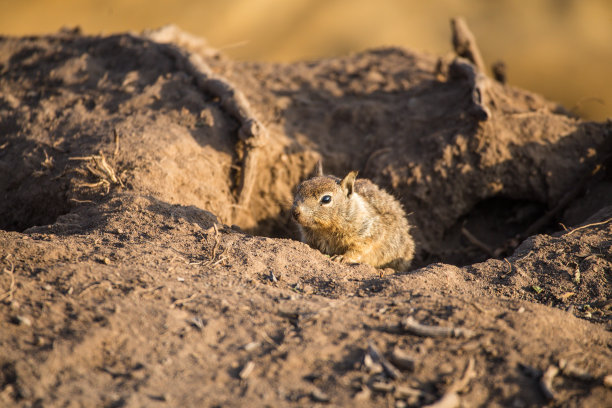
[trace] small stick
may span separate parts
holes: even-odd
[[[11,281],[8,291],[0,296],[0,300],[6,298],[4,297],[8,297],[8,301],[12,303],[13,297],[15,284],[14,271],[14,264],[9,260],[7,255],[5,259],[11,264],[11,268],[10,270],[4,269],[5,274],[6,273],[10,275]]]
[[[113,285],[118,286],[120,286],[119,285],[107,279],[104,279],[104,280],[96,282],[94,282],[83,289],[78,295],[79,297],[83,295],[86,292],[92,289],[101,285],[105,282],[106,282],[110,283],[111,287],[111,289]]]
[[[386,374],[393,379],[397,379],[401,377],[401,373],[393,364],[389,362],[373,343],[369,341],[367,352],[372,359],[374,363],[380,364],[383,368]]]
[[[214,262],[217,255],[216,252],[220,243],[218,227],[217,228],[216,222],[213,226],[215,233],[215,243],[214,243],[210,259],[205,263],[209,265]]]
[[[113,157],[116,157],[119,151],[119,136],[117,131],[116,128],[113,128],[114,139],[115,147],[113,154]]]
[[[486,253],[491,257],[494,257],[494,252],[485,244],[477,238],[468,230],[464,227],[462,227],[461,230],[462,235],[464,235],[468,240],[468,241]]]
[[[72,201],[78,203],[93,203],[93,201],[91,200],[79,200],[74,198],[70,198],[69,201]]]
[[[449,390],[456,392],[462,392],[468,385],[471,380],[476,376],[476,372],[474,368],[475,366],[475,361],[472,356],[468,361],[463,375],[461,379],[456,382],[451,386]]]
[[[173,308],[177,306],[180,306],[184,304],[192,301],[197,297],[201,295],[200,293],[195,293],[190,296],[186,298],[182,299],[178,299],[174,301],[171,305],[171,308]]]
[[[612,221],[612,218],[610,218],[604,221],[589,224],[573,229],[566,234],[564,235],[567,236],[568,236],[579,230],[590,227],[594,226],[603,225]]]
[[[136,294],[141,295],[147,293],[155,292],[155,291],[163,289],[166,286],[162,285],[161,286],[145,288],[140,289],[135,292]]]
[[[474,336],[475,334],[472,330],[461,328],[433,326],[423,325],[419,323],[411,316],[408,316],[401,324],[402,328],[406,331],[413,334],[426,337],[462,337],[469,338]]]
[[[240,372],[239,374],[239,378],[243,380],[246,380],[250,375],[253,371],[255,367],[255,363],[252,362],[254,361],[249,361],[243,368]]]
[[[440,399],[434,403],[426,406],[426,408],[455,408],[460,406],[461,402],[458,393],[463,391],[468,385],[471,380],[476,376],[476,372],[474,368],[475,362],[473,358],[469,358],[467,365],[462,378],[453,383]]]
[[[552,381],[559,371],[558,366],[550,365],[546,370],[542,376],[540,380],[540,387],[545,396],[549,400],[555,400],[557,397],[552,385]]]

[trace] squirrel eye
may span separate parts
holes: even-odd
[[[320,200],[321,203],[324,204],[328,204],[332,201],[332,197],[329,195],[324,195]]]

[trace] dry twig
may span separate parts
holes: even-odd
[[[469,384],[470,381],[476,376],[476,372],[474,368],[475,362],[473,358],[470,358],[467,364],[463,375],[460,379],[453,383],[440,399],[434,403],[426,406],[428,408],[454,408],[460,406],[461,402],[458,393],[462,392]]]
[[[215,233],[214,237],[215,241],[212,250],[211,255],[209,260],[202,263],[203,265],[210,266],[214,266],[221,262],[223,260],[220,256],[218,260],[216,260],[217,256],[217,251],[219,247],[220,243],[220,237],[218,228],[216,223],[212,225]]]
[[[113,154],[113,157],[115,157],[118,155],[119,149],[119,136],[117,131],[115,127],[113,130],[114,137],[115,147]]]
[[[98,155],[85,156],[79,157],[72,157],[68,160],[77,161],[87,161],[86,168],[91,174],[99,179],[99,181],[95,183],[80,183],[79,186],[83,187],[94,188],[104,186],[108,194],[111,185],[119,185],[124,188],[124,185],[119,177],[117,177],[116,173],[112,166],[107,161],[101,150]]]
[[[568,236],[579,230],[581,230],[590,227],[602,225],[606,224],[612,221],[612,218],[610,218],[604,221],[593,223],[581,226],[573,229],[566,234],[564,235],[567,236]]]
[[[368,346],[367,353],[370,356],[374,363],[380,364],[388,376],[393,379],[397,379],[401,377],[401,373],[393,364],[389,362],[373,343],[369,342]]]
[[[461,230],[462,235],[464,235],[468,241],[483,251],[488,255],[491,257],[494,257],[494,251],[481,241],[477,238],[468,230],[464,227],[462,227]]]
[[[3,272],[8,274],[10,277],[11,281],[9,286],[9,290],[0,296],[0,300],[3,300],[4,298],[8,298],[8,302],[12,302],[14,294],[15,283],[14,272],[14,263],[7,258],[11,255],[8,256],[4,258],[9,262],[11,266],[10,270],[5,268]]]
[[[540,380],[540,387],[545,396],[549,400],[553,400],[557,398],[557,397],[552,385],[552,381],[559,371],[558,367],[554,365],[550,365],[546,370],[542,376]]]
[[[176,306],[180,306],[186,303],[188,303],[194,300],[199,296],[202,294],[200,293],[195,293],[190,296],[186,298],[180,299],[175,300],[171,305],[171,308],[175,308]]]
[[[472,330],[461,328],[449,327],[431,326],[420,324],[411,316],[408,316],[401,324],[402,328],[406,331],[413,334],[426,337],[460,337],[469,338],[474,336],[475,334]]]
[[[249,361],[242,369],[239,374],[239,378],[243,380],[246,380],[250,375],[253,371],[255,367],[255,363],[253,361]]]

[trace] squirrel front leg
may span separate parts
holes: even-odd
[[[348,264],[361,263],[363,258],[361,252],[357,250],[349,250],[343,254],[335,255],[331,259],[339,262]]]

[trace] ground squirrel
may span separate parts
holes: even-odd
[[[292,209],[292,215],[298,224],[302,241],[337,260],[347,263],[366,263],[379,268],[389,267],[399,271],[407,269],[414,255],[414,242],[409,232],[410,227],[401,204],[392,196],[367,179],[356,179],[358,172],[352,171],[343,179],[323,174],[319,164],[316,176],[303,182],[298,186]]]

